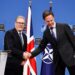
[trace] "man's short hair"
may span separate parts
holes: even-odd
[[[16,22],[18,18],[23,18],[24,20],[26,19],[22,16],[18,16],[15,20]]]
[[[45,10],[42,15],[43,19],[45,20],[46,17],[50,15],[52,15],[54,18],[54,13],[52,12],[53,11]]]

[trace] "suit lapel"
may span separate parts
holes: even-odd
[[[62,30],[61,29],[60,25],[57,23],[56,24],[56,30],[57,40],[58,40]]]
[[[14,31],[15,36],[14,36],[16,40],[15,43],[19,43],[19,46],[22,47],[21,41],[17,31],[15,30],[17,29],[12,30]]]

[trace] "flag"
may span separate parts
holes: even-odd
[[[28,7],[28,12],[27,25],[27,50],[28,52],[32,52],[34,49],[34,38],[33,34],[32,21],[31,10],[31,6]],[[34,58],[30,58],[32,59],[28,59],[25,64],[24,67],[23,75],[37,75],[36,61],[36,59]]]
[[[43,53],[42,63],[41,68],[41,74],[39,75],[54,75],[54,69],[53,65],[54,67],[53,62],[53,48],[52,50],[51,44],[47,44],[47,45]]]

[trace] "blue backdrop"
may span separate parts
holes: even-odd
[[[15,19],[18,15],[22,15],[26,17],[27,16],[28,2],[30,0],[0,0],[0,22],[2,25],[3,23],[5,27],[5,31],[6,31],[14,27],[14,23]],[[75,0],[52,0],[53,2],[53,11],[55,15],[55,18],[56,22],[62,22],[70,24],[70,25],[74,25],[75,23]],[[42,36],[41,28],[44,23],[42,19],[42,13],[45,9],[49,9],[49,5],[50,7],[49,2],[51,0],[32,0],[32,19],[33,23],[34,37],[37,38],[41,38]],[[3,49],[4,42],[3,41],[5,32],[0,31],[0,50],[4,50]],[[41,54],[36,57],[37,61],[38,75],[40,75],[41,60],[42,56]],[[66,70],[66,75],[68,75],[68,73]]]

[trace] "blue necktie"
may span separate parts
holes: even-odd
[[[19,36],[23,47],[24,43],[23,36],[21,32],[19,32]]]

